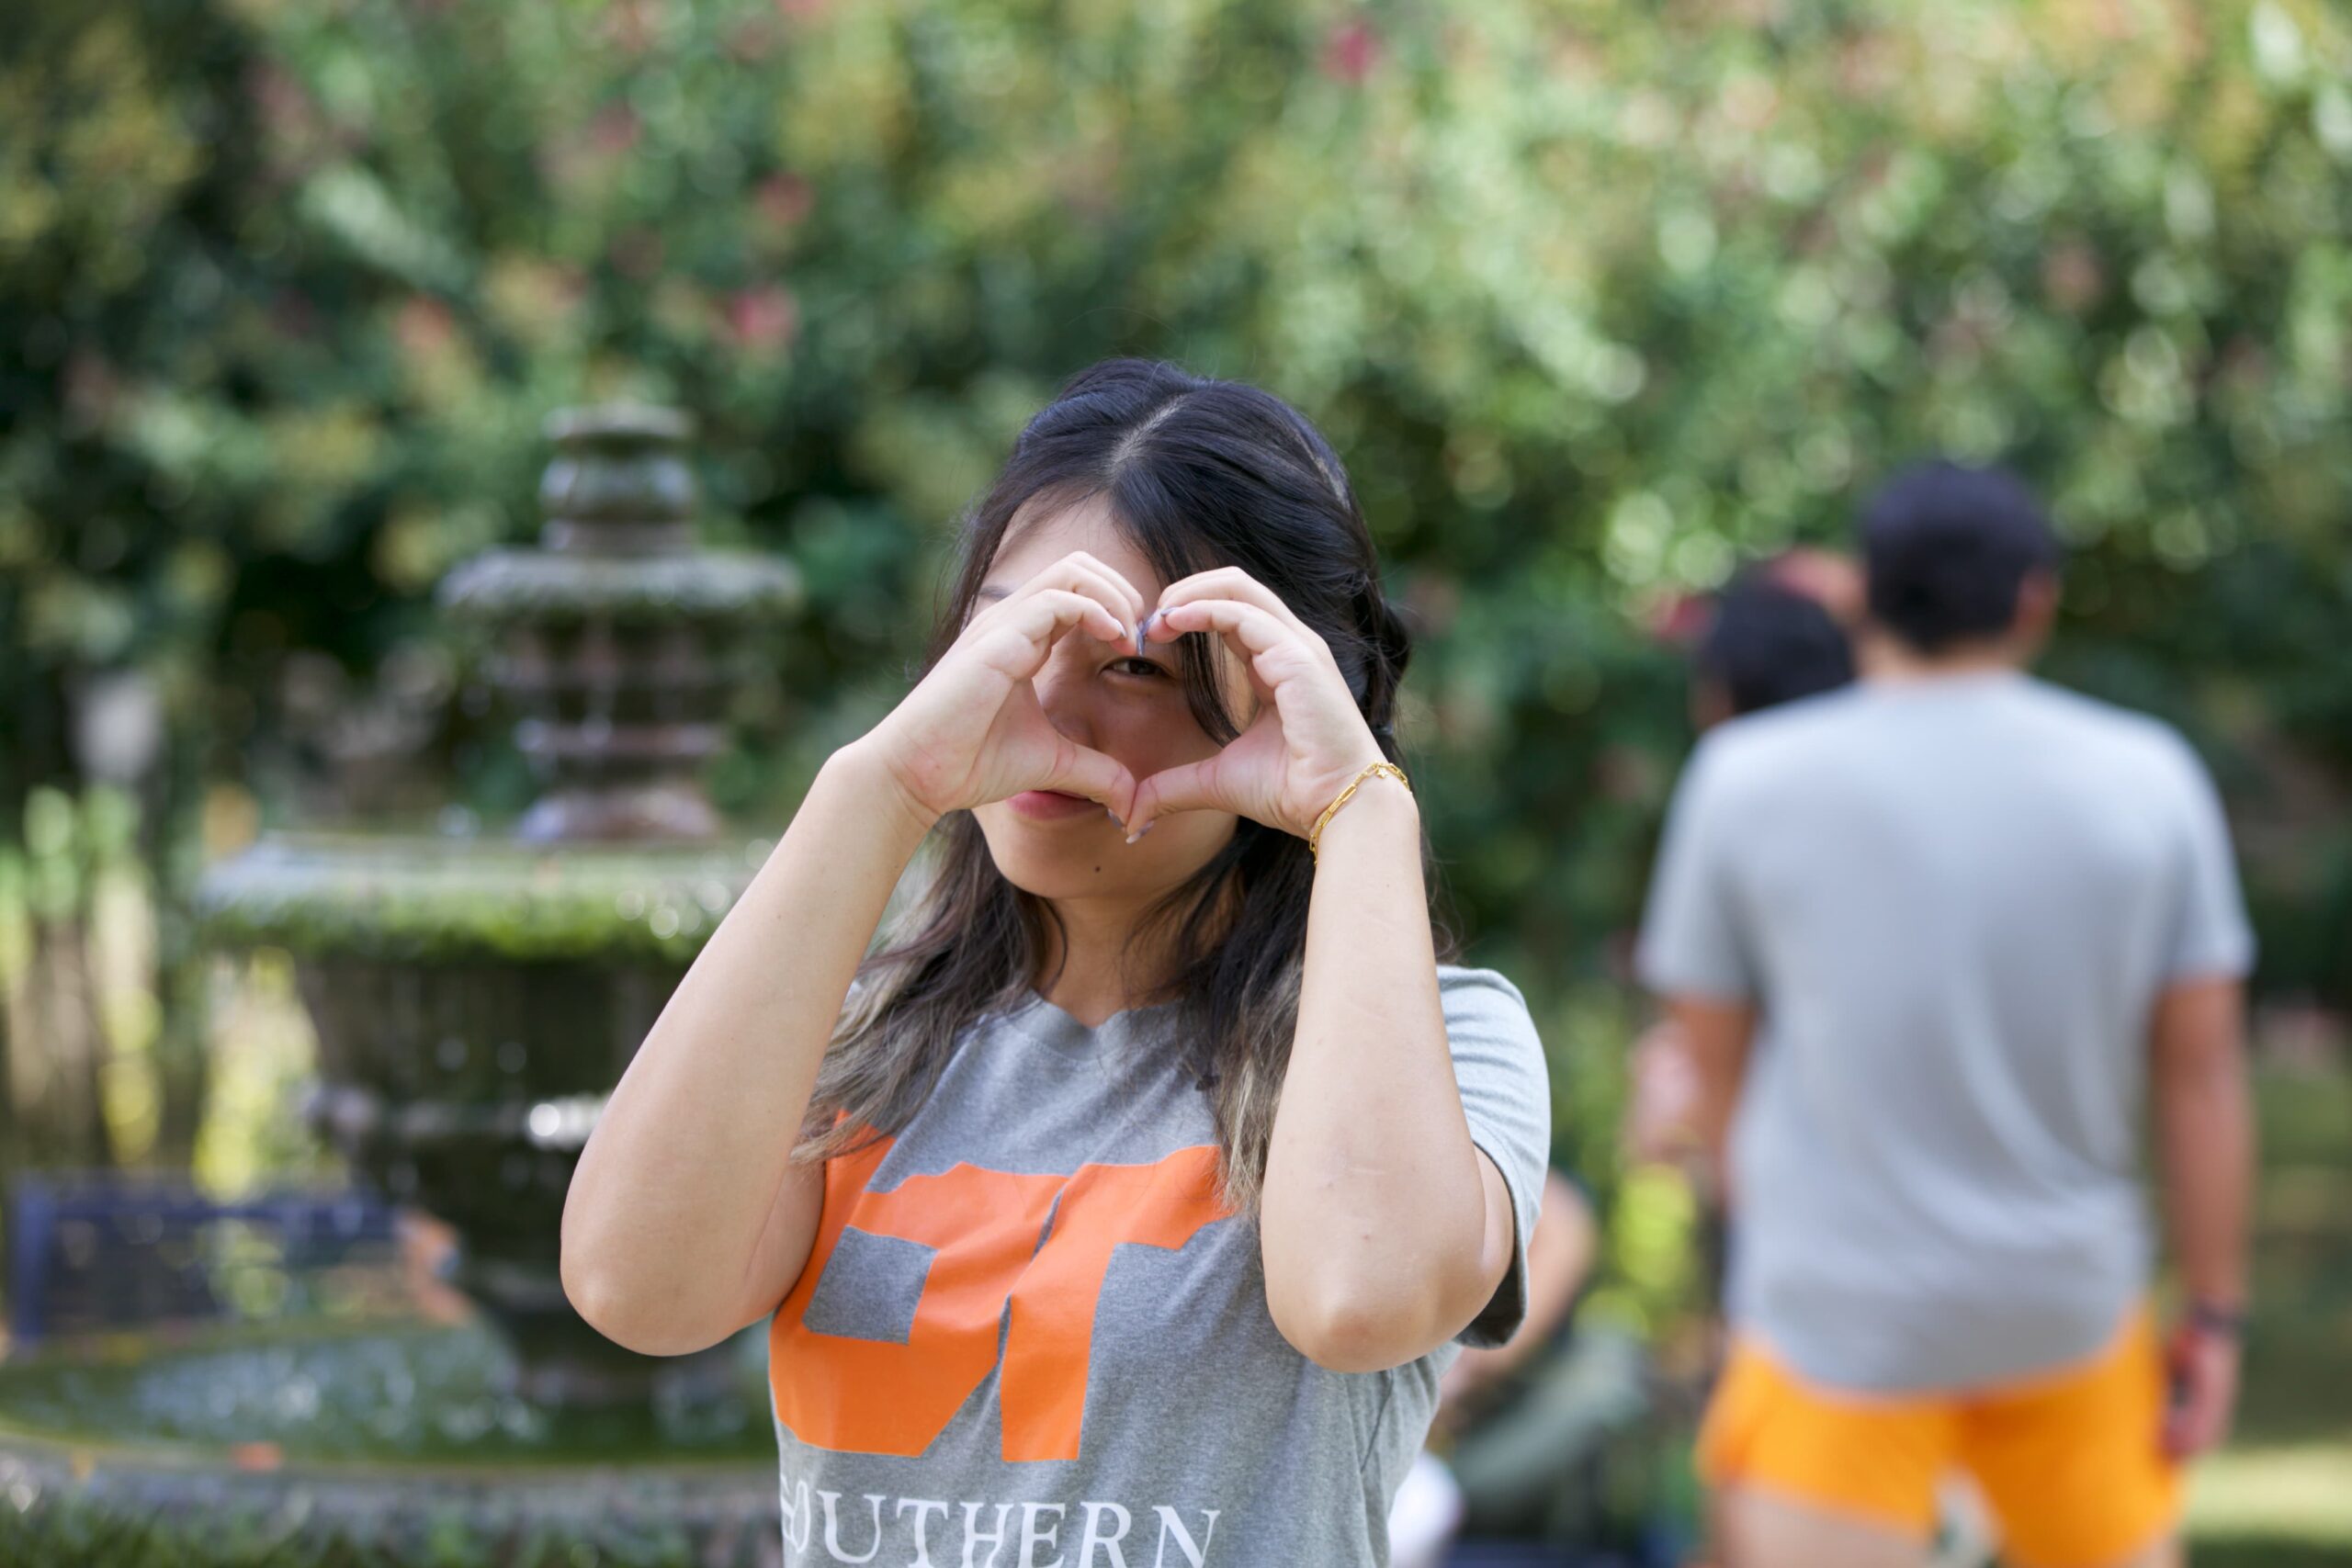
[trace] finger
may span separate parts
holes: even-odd
[[[1023,679],[1035,675],[1055,645],[1071,630],[1082,628],[1103,640],[1116,642],[1125,635],[1114,614],[1098,599],[1073,590],[1044,589],[1007,604],[1001,615],[1001,628],[1022,644],[1012,672]]]
[[[1171,640],[1158,634],[1216,630],[1247,657],[1298,644],[1299,635],[1289,623],[1261,606],[1235,599],[1202,598],[1162,609],[1156,620],[1152,640]]]
[[[2175,1411],[2165,1421],[2163,1448],[2166,1455],[2176,1460],[2189,1459],[2203,1451],[2208,1445],[2205,1436],[2205,1424],[2194,1412],[2184,1409]]]
[[[1065,739],[1045,779],[1035,787],[1076,795],[1102,802],[1123,826],[1132,821],[1136,808],[1136,785],[1128,769],[1106,754]]]
[[[1136,627],[1139,626],[1147,609],[1141,596],[1120,575],[1089,558],[1080,555],[1066,558],[1060,565],[1059,585],[1097,597],[1116,615],[1125,631],[1122,642],[1132,646]]]
[[[1300,636],[1321,640],[1276,592],[1237,566],[1225,566],[1196,573],[1167,587],[1160,595],[1159,607],[1163,609],[1204,599],[1224,599],[1250,604],[1275,615]]]
[[[1011,603],[1044,591],[1055,589],[1085,592],[1100,599],[1130,628],[1127,640],[1133,641],[1133,627],[1140,623],[1148,607],[1146,599],[1125,576],[1085,551],[1074,551],[1045,566],[1015,588],[1006,602]]]
[[[2163,1432],[2163,1446],[2167,1454],[2175,1458],[2188,1458],[2218,1445],[2222,1424],[2222,1405],[2213,1390],[2200,1380],[2193,1380],[2183,1400],[2168,1408]]]
[[[1132,814],[1127,818],[1128,841],[1133,843],[1164,814],[1206,808],[1228,808],[1219,789],[1219,756],[1154,773],[1136,786]]]
[[[2227,1434],[2230,1417],[2230,1397],[2217,1383],[2208,1382],[2201,1386],[2192,1404],[2192,1420],[2188,1436],[2193,1453],[2202,1453],[2220,1447]]]
[[[1150,602],[1129,579],[1111,565],[1088,552],[1080,550],[1067,558],[1083,565],[1112,584],[1128,604],[1130,624],[1139,624],[1150,607]]]
[[[1024,582],[984,613],[1001,618],[1021,615],[1021,606],[1047,592],[1080,592],[1107,610],[1121,633],[1115,637],[1105,637],[1105,641],[1130,645],[1136,638],[1136,624],[1142,620],[1136,606],[1136,592],[1130,588],[1121,588],[1115,578],[1074,558],[1064,558]]]
[[[2159,1441],[2161,1450],[2166,1458],[2177,1461],[2188,1457],[2190,1451],[2187,1444],[2188,1429],[2186,1413],[2178,1408],[2168,1409],[2161,1422]]]
[[[1307,639],[1313,636],[1294,631],[1288,623],[1259,606],[1237,601],[1206,599],[1193,601],[1161,613],[1151,627],[1153,640],[1163,640],[1160,632],[1213,631],[1242,658],[1254,690],[1261,699],[1276,696],[1284,681],[1318,662],[1329,666],[1329,653],[1319,654]]]

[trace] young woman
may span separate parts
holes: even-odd
[[[1306,1568],[1384,1562],[1385,1505],[1429,1427],[1439,1377],[1462,1345],[1499,1343],[1524,1312],[1523,1257],[1544,1174],[1550,1115],[1541,1050],[1521,996],[1499,975],[1441,964],[1425,882],[1423,832],[1390,732],[1408,638],[1383,597],[1370,536],[1336,456],[1301,415],[1262,390],[1120,360],[1085,371],[1032,422],[966,529],[962,570],[918,683],[888,717],[826,761],[783,840],[695,963],[617,1086],[576,1171],[563,1219],[563,1279],[586,1319],[647,1354],[682,1354],[766,1319],[788,1561],[1004,1568]],[[920,893],[880,950],[865,956],[894,886],[927,838],[934,841]]]

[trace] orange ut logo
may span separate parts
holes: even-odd
[[[770,1322],[770,1376],[779,1420],[803,1442],[833,1450],[913,1457],[922,1453],[995,1366],[1002,1322],[1002,1458],[1010,1462],[1078,1458],[1096,1305],[1114,1247],[1122,1243],[1180,1248],[1204,1225],[1227,1215],[1215,1198],[1216,1148],[1185,1147],[1151,1165],[1085,1165],[1070,1176],[1004,1174],[961,1163],[940,1174],[910,1177],[888,1193],[865,1186],[893,1143],[885,1141],[828,1164],[823,1213],[808,1264]],[[804,1314],[845,1227],[916,1243],[934,1252],[905,1343],[888,1343],[822,1333],[806,1327]],[[1055,1228],[1039,1247],[1049,1213]]]

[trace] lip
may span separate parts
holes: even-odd
[[[1017,814],[1034,820],[1057,820],[1091,814],[1108,821],[1105,807],[1087,797],[1052,791],[1029,790],[1009,797],[1006,804]]]

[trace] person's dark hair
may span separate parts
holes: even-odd
[[[1401,761],[1394,733],[1396,690],[1411,652],[1408,628],[1384,595],[1372,538],[1338,457],[1305,417],[1278,398],[1245,384],[1195,377],[1165,363],[1117,358],[1080,372],[1023,430],[1002,471],[963,524],[959,569],[917,678],[955,642],[1010,527],[1101,495],[1119,526],[1169,582],[1218,565],[1238,565],[1270,589],[1325,639],[1385,757]],[[1043,986],[1051,905],[1014,886],[998,871],[976,818],[965,810],[941,822],[926,882],[878,951],[867,958],[820,1069],[798,1154],[805,1159],[838,1154],[905,1126],[937,1083],[966,1027],[983,1013],[1019,1006]],[[1243,818],[1230,843],[1150,913],[1137,933],[1170,937],[1178,961],[1160,999],[1170,1000],[1168,1067],[1212,1096],[1227,1200],[1253,1212],[1294,1032],[1313,869],[1305,840]],[[1174,647],[1194,717],[1221,744],[1239,733],[1219,695],[1208,635],[1186,634]],[[1442,957],[1455,952],[1453,937],[1432,912],[1433,937]]]
[[[2061,557],[2057,540],[2039,502],[2017,475],[1998,468],[1973,468],[1938,459],[1900,470],[1870,499],[1862,511],[1860,533],[1869,608],[1873,619],[1916,650],[1931,655],[1965,641],[1997,636],[2012,626],[2021,588],[2030,574],[2055,569]]]
[[[1733,715],[1744,715],[1843,686],[1855,677],[1854,657],[1847,634],[1819,600],[1774,581],[1766,572],[1752,570],[1735,580],[1717,598],[1712,622],[1695,654],[1700,674],[1721,686]]]

